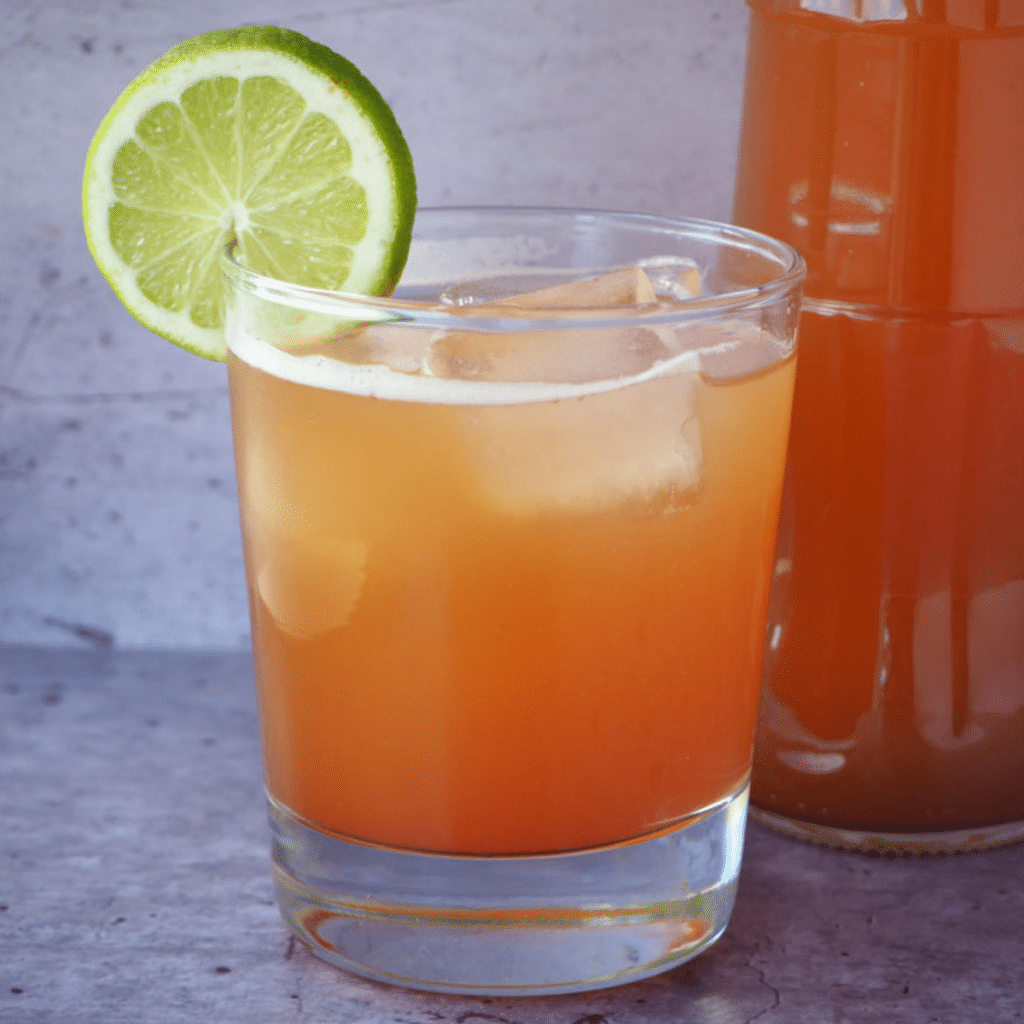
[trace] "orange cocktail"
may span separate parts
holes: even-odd
[[[380,400],[284,381],[233,356],[230,364],[244,530],[252,580],[251,600],[269,791],[296,814],[342,835],[411,849],[491,854],[570,850],[660,831],[742,787],[748,771],[778,488],[785,452],[794,359],[734,380],[715,380],[687,370],[607,391],[562,399],[495,406]],[[686,448],[687,422],[693,422],[693,452]]]
[[[391,300],[337,295],[281,284],[227,264],[233,291],[228,327],[231,400],[278,898],[290,926],[326,960],[374,976],[447,991],[548,992],[584,989],[654,973],[694,955],[717,938],[728,920],[738,878],[767,606],[795,370],[794,336],[803,266],[793,250],[752,233],[715,225],[607,213],[421,210],[403,286]]]

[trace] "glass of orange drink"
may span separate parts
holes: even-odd
[[[363,975],[424,989],[493,994],[564,993],[616,984],[668,969],[710,946],[728,925],[741,857],[766,616],[790,414],[803,261],[791,248],[751,231],[704,222],[635,215],[524,209],[420,210],[405,275],[389,299],[324,292],[258,276],[227,257],[229,377],[277,897],[288,925],[323,959]]]

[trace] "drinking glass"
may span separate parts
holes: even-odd
[[[1024,272],[1024,133],[1016,129],[1024,109],[1024,1],[918,0],[750,0],[751,21],[735,212],[737,222],[784,239],[802,252],[808,264],[791,444],[751,797],[761,820],[791,835],[830,845],[887,854],[964,851],[1024,839]]]
[[[767,605],[791,403],[802,261],[789,247],[752,232],[717,224],[637,215],[525,209],[420,210],[403,282],[389,299],[309,289],[250,273],[229,255],[228,368],[277,897],[288,926],[322,958],[358,974],[424,989],[497,995],[568,992],[616,984],[667,969],[697,954],[722,935],[733,904],[742,846]]]

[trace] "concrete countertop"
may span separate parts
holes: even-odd
[[[942,860],[874,860],[802,846],[750,826],[737,907],[727,934],[710,952],[655,979],[596,993],[526,1000],[447,997],[395,989],[348,975],[320,963],[286,931],[272,900],[251,667],[248,655],[66,650],[0,646],[0,1021],[16,1024],[242,1024],[280,1021],[451,1024],[697,1024],[891,1024],[998,1024],[1024,1018],[1024,847]]]

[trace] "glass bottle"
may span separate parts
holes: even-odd
[[[1024,0],[748,0],[751,16],[734,220],[791,243],[808,261],[787,481],[775,575],[752,796],[759,819],[791,834],[827,844],[878,852],[940,852],[989,846],[1024,838]]]

